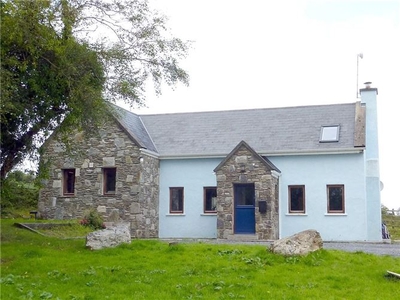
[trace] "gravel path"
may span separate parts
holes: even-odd
[[[387,243],[379,243],[357,242],[324,242],[323,249],[332,249],[353,252],[361,251],[362,252],[369,253],[377,255],[387,255],[396,257],[400,257],[400,241],[397,241],[391,244]],[[246,241],[224,240],[203,240],[203,242],[207,242],[217,244],[236,244],[261,245],[270,246],[272,242],[260,241]]]
[[[345,242],[341,243],[333,242],[324,242],[324,249],[333,249],[346,251],[353,252],[360,251],[377,255],[388,255],[398,257],[400,257],[400,243],[387,244],[385,243],[363,243],[359,242],[355,243]]]

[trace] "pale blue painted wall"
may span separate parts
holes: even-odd
[[[203,214],[203,187],[208,186],[216,186],[216,177],[213,171],[222,159],[186,159],[182,160],[160,160],[160,183],[159,238],[216,238],[217,234],[217,215]],[[169,214],[169,187],[184,187],[184,212],[182,215],[176,214]]]
[[[364,159],[363,152],[358,154],[317,155],[268,157],[282,172],[280,179],[280,237],[285,237],[306,229],[317,229],[324,240],[347,241],[364,240],[368,239],[366,220]],[[203,210],[203,186],[216,186],[216,179],[213,170],[223,159],[186,159],[184,160],[162,160],[160,164],[160,238],[216,238],[216,215],[204,215]],[[345,184],[345,214],[327,214],[327,199],[326,184]],[[305,185],[306,199],[306,215],[296,215],[288,214],[288,185],[296,185],[298,184]],[[184,215],[169,214],[169,187],[184,187]]]
[[[365,186],[364,167],[364,156],[362,152],[358,154],[321,155],[268,157],[281,171],[280,184],[280,237],[286,237],[303,230],[312,229],[319,231],[323,240],[348,241],[367,240],[366,223]],[[327,192],[325,187],[329,184],[343,184],[345,189],[345,214],[327,214]],[[288,201],[288,185],[305,185],[306,214],[289,214]]]

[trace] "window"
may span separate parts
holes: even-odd
[[[217,188],[215,187],[204,187],[204,213],[216,213],[216,208],[217,192]]]
[[[170,187],[170,213],[183,213],[184,195],[184,188],[182,187]]]
[[[331,126],[322,126],[321,129],[320,138],[320,142],[338,142],[339,140],[339,125],[335,125]]]
[[[305,213],[305,186],[303,185],[292,185],[294,186],[289,186],[288,190],[289,198],[289,212],[292,213]]]
[[[64,169],[63,172],[63,195],[74,195],[75,191],[74,192],[75,180],[75,169]]]
[[[108,194],[115,194],[116,190],[116,168],[104,168],[103,171],[103,194],[107,195]]]
[[[343,213],[345,212],[344,205],[344,185],[327,185],[328,206],[328,213]]]

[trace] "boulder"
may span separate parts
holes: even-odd
[[[306,255],[311,252],[316,251],[323,248],[323,242],[321,237],[318,231],[314,230],[306,230],[285,238],[273,242],[269,250],[274,253],[281,254],[286,256],[299,255]]]
[[[111,247],[115,247],[123,243],[131,243],[131,239],[130,228],[129,223],[120,223],[116,225],[109,227],[105,229],[92,232],[87,235],[86,240],[86,247],[92,250],[97,250]]]

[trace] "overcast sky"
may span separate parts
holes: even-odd
[[[169,25],[172,33],[179,38],[195,41],[189,56],[182,65],[190,73],[190,87],[180,85],[174,91],[164,87],[162,96],[157,97],[149,91],[146,108],[132,110],[138,114],[276,107],[355,102],[357,94],[357,55],[363,52],[363,59],[359,58],[359,76],[358,87],[362,89],[364,81],[372,81],[372,86],[378,88],[378,99],[381,179],[384,184],[382,203],[390,208],[400,208],[400,193],[396,189],[400,179],[400,160],[397,149],[400,125],[399,107],[400,93],[400,31],[399,27],[400,1],[336,1],[312,0],[274,1],[252,0],[243,1],[227,0],[149,0],[150,4],[169,17]]]

